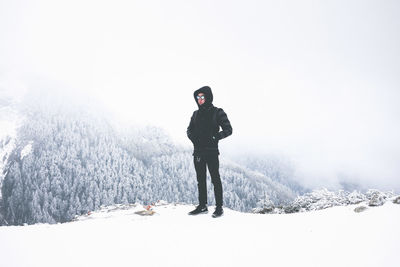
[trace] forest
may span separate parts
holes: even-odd
[[[3,157],[3,176],[1,180],[0,217],[1,224],[10,225],[68,222],[77,215],[81,215],[108,205],[135,203],[149,204],[161,200],[176,202],[197,204],[197,184],[193,164],[192,151],[176,144],[162,129],[154,126],[134,127],[124,131],[118,130],[107,119],[96,113],[88,111],[83,108],[67,109],[61,107],[52,109],[39,105],[35,105],[24,111],[24,120],[18,128],[16,136],[12,139],[2,140],[2,147],[12,146],[9,153]],[[272,175],[253,170],[220,156],[220,170],[224,191],[224,205],[235,210],[250,212],[266,194],[276,204],[287,203],[295,198],[298,191],[281,182],[279,168],[271,170]],[[212,185],[208,177],[208,205],[214,205],[214,197]]]

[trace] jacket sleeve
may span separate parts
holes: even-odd
[[[189,126],[187,128],[187,136],[194,144],[195,138],[194,129],[193,125],[194,127],[194,112],[190,120]]]
[[[225,138],[231,135],[232,133],[232,127],[230,122],[226,114],[223,109],[220,108],[218,111],[217,116],[217,121],[219,125],[222,129],[222,131],[218,132],[216,136],[218,140]]]

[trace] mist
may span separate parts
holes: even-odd
[[[311,1],[288,1],[281,3],[266,1],[190,1],[112,1],[69,1],[65,3],[50,1],[2,1],[0,7],[0,91],[17,99],[43,88],[42,94],[33,93],[37,96],[46,96],[46,91],[57,90],[61,96],[69,95],[68,99],[90,105],[91,100],[103,107],[102,112],[122,127],[134,124],[148,124],[160,126],[170,134],[175,141],[190,147],[186,132],[190,117],[197,107],[193,98],[193,91],[207,84],[213,89],[215,106],[223,108],[232,124],[234,134],[220,143],[221,156],[230,157],[279,155],[294,163],[298,180],[310,187],[338,187],[342,182],[355,183],[368,187],[400,190],[400,122],[400,109],[398,102],[400,95],[400,32],[399,3],[395,1],[338,1],[326,3]]]

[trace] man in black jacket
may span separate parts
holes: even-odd
[[[215,107],[212,103],[213,99],[213,95],[210,87],[204,86],[194,92],[194,97],[199,109],[194,111],[187,129],[187,135],[194,145],[194,150],[193,154],[198,186],[199,198],[199,204],[194,211],[189,212],[190,216],[208,212],[207,203],[206,172],[206,165],[208,168],[214,188],[216,207],[213,217],[220,217],[223,213],[223,196],[222,185],[219,172],[219,161],[218,157],[219,153],[218,146],[218,141],[232,134],[232,128],[226,113],[220,108]],[[222,131],[219,131],[221,126]]]

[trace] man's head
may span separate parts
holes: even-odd
[[[203,105],[205,102],[205,97],[204,93],[200,92],[196,97],[197,97],[197,102],[199,105]]]
[[[205,86],[199,89],[198,89],[194,92],[194,96],[196,103],[200,109],[200,107],[207,107],[211,105],[212,105],[213,99],[213,95],[210,87],[209,86]]]

